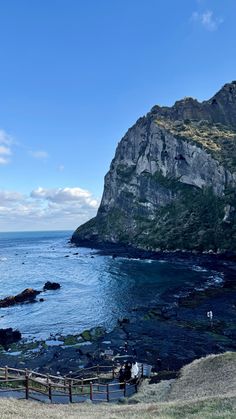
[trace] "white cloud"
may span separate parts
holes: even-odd
[[[196,12],[198,11],[193,12],[192,16],[191,17],[191,21],[197,22],[201,24],[206,30],[211,31],[216,31],[221,23],[223,23],[223,19],[215,16],[212,10],[206,10],[206,11],[202,13]]]
[[[0,129],[0,165],[4,165],[9,163],[10,161],[9,157],[12,153],[11,154],[11,149],[12,139],[9,134],[7,134],[4,130]]]
[[[57,167],[58,171],[63,172],[65,168],[63,164],[61,164]]]
[[[10,135],[5,132],[4,130],[0,129],[0,144],[5,144],[10,145],[12,143],[12,139]]]
[[[14,191],[0,191],[0,231],[20,230],[55,229],[74,229],[80,224],[95,216],[100,201],[94,197],[89,191],[79,188],[58,188],[50,189],[39,187],[31,192],[29,195],[24,195]]]
[[[11,151],[9,147],[7,147],[4,145],[0,145],[0,154],[3,155],[7,155],[7,156],[11,155]]]
[[[2,157],[0,154],[0,165],[4,165],[9,163],[9,159],[5,157]]]
[[[87,206],[91,208],[98,208],[98,200],[95,199],[89,191],[77,187],[71,188],[64,188],[46,189],[39,187],[31,192],[31,197],[37,199],[43,199],[60,205],[62,204],[67,205],[71,205],[71,203],[77,207]]]
[[[49,155],[46,151],[40,150],[36,151],[29,151],[29,154],[33,157],[37,159],[41,159],[44,160],[48,158],[49,156]]]
[[[20,193],[12,191],[0,190],[0,201],[1,205],[8,205],[9,201],[10,203],[14,202],[18,202],[23,199],[24,199],[24,195],[23,195]]]

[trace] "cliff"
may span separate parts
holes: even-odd
[[[104,192],[97,216],[77,229],[72,236],[72,241],[79,245],[101,246],[107,243],[123,244],[147,250],[192,250],[222,252],[229,251],[234,252],[236,246],[236,81],[224,86],[212,99],[200,103],[196,99],[186,98],[175,103],[173,107],[164,107],[154,106],[147,115],[139,119],[127,132],[119,143],[109,171],[105,177]]]

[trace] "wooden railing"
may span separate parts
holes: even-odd
[[[117,399],[123,396],[125,397],[137,392],[142,377],[135,382],[130,381],[124,382],[103,382],[109,379],[114,380],[117,372],[114,366],[97,366],[80,370],[80,373],[76,372],[76,377],[47,375],[28,370],[11,368],[7,367],[0,367],[0,392],[19,391],[22,397],[26,399],[35,399],[39,401],[44,401],[48,398],[52,403],[55,398],[67,399],[69,403],[77,402],[81,402],[88,398],[92,401],[103,401],[103,402]],[[81,373],[85,376],[79,378]],[[99,383],[99,378],[104,381]]]

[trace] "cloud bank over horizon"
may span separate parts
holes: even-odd
[[[23,194],[16,191],[0,190],[0,231],[4,232],[9,231],[21,231],[46,230],[72,230],[82,223],[95,216],[99,205],[99,199],[95,197],[88,191],[78,187],[54,188],[48,188],[38,187],[29,194]]]

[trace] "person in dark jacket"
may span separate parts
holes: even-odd
[[[129,381],[131,378],[131,370],[132,364],[130,362],[126,362],[125,365],[125,381]]]
[[[119,371],[119,375],[120,389],[123,389],[124,388],[125,376],[125,367],[124,365],[122,366],[121,367]]]

